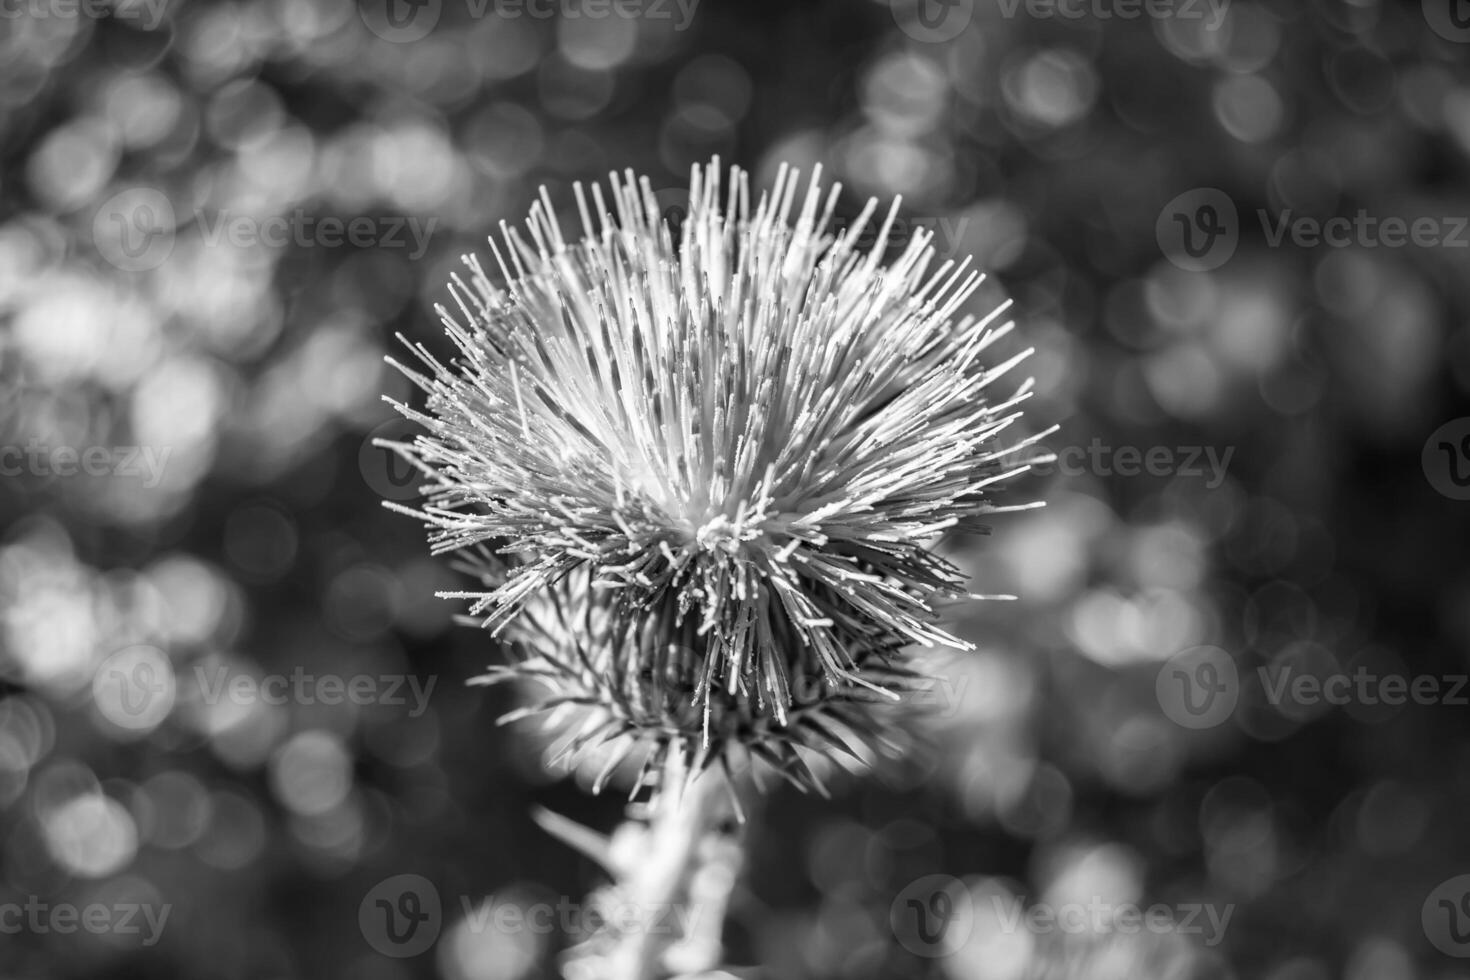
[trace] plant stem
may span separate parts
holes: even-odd
[[[642,843],[640,860],[630,868],[622,887],[641,918],[640,926],[628,933],[613,955],[611,976],[617,980],[660,980],[675,968],[666,955],[677,948],[692,953],[698,953],[695,930],[685,924],[697,924],[705,936],[715,929],[713,956],[718,957],[718,930],[723,921],[728,888],[723,896],[707,896],[699,903],[694,880],[723,838],[722,827],[732,820],[730,792],[721,773],[709,770],[688,783],[681,752],[670,752],[660,788],[652,803],[651,820]],[[700,913],[718,913],[713,922]],[[720,908],[707,908],[712,897]],[[685,963],[685,970],[697,964]]]
[[[561,966],[567,980],[662,980],[673,975],[701,973],[719,965],[724,917],[743,859],[743,835],[736,817],[733,792],[722,771],[708,770],[689,782],[681,752],[670,752],[658,789],[647,805],[632,808],[628,821],[613,835],[610,855],[615,882],[599,896],[612,908],[618,932],[600,942],[594,939],[569,951]],[[590,902],[600,901],[596,891]]]

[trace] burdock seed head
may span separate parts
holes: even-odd
[[[415,344],[423,370],[399,366],[428,396],[424,412],[397,406],[427,431],[394,447],[425,476],[422,508],[435,553],[459,552],[483,581],[470,612],[496,633],[508,627],[524,654],[494,675],[541,679],[551,693],[541,707],[577,714],[576,748],[623,737],[615,761],[642,747],[653,762],[674,748],[707,764],[736,743],[789,768],[796,744],[846,749],[845,735],[868,736],[860,707],[902,689],[906,646],[968,647],[937,624],[935,601],[968,596],[960,570],[929,549],[951,528],[983,530],[982,519],[1002,509],[990,500],[991,488],[1028,468],[1014,455],[1032,440],[1000,444],[1030,390],[1029,380],[998,396],[994,384],[1030,351],[989,366],[984,353],[1012,324],[996,325],[1008,303],[979,318],[959,312],[983,278],[964,262],[935,264],[929,233],[918,230],[894,262],[881,264],[897,204],[867,254],[855,248],[877,202],[840,234],[827,233],[839,188],[824,195],[816,174],[798,211],[796,172],[785,169],[753,208],[746,173],[734,168],[723,190],[718,160],[692,171],[689,212],[675,241],[647,180],[612,177],[610,195],[575,187],[584,237],[566,242],[544,189],[528,223],[529,239],[503,227],[504,247],[491,243],[504,286],[495,286],[473,257],[449,287],[462,316],[439,310],[459,356],[446,364]]]

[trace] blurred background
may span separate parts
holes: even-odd
[[[402,433],[380,396],[411,394],[383,361],[398,333],[446,351],[435,314],[449,274],[503,221],[519,223],[539,186],[570,211],[572,183],[629,167],[648,177],[676,220],[690,165],[718,155],[768,185],[781,161],[843,182],[840,217],[902,194],[899,240],[926,227],[943,257],[974,256],[998,294],[1016,299],[1015,350],[1034,345],[1030,432],[1057,423],[1058,463],[1004,492],[1048,507],[998,519],[993,536],[947,544],[981,591],[1021,597],[949,611],[977,652],[940,661],[928,750],[867,780],[839,780],[830,802],[775,789],[752,831],[750,862],[725,925],[728,968],[741,977],[1408,979],[1470,977],[1470,686],[1470,578],[1463,555],[1470,523],[1470,23],[1457,1],[1391,4],[1360,0],[833,0],[240,0],[6,0],[0,11],[0,977],[513,979],[554,976],[566,930],[486,927],[485,910],[580,901],[601,872],[530,822],[536,804],[607,830],[622,803],[541,771],[535,734],[494,725],[516,693],[464,686],[501,653],[433,592],[462,586],[414,522],[382,507],[412,492],[371,438]],[[405,873],[430,881],[439,901],[424,949],[403,956],[369,926],[374,888]],[[1292,679],[1368,678],[1332,702]],[[1044,915],[1091,905],[1108,910],[1077,929]],[[1127,909],[1162,908],[1154,928],[1124,928]],[[1424,694],[1393,704],[1392,677]]]

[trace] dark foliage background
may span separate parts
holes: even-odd
[[[157,943],[121,928],[67,932],[0,914],[0,972],[7,976],[517,978],[552,975],[562,933],[472,927],[483,904],[578,902],[598,869],[534,827],[535,804],[608,829],[622,806],[539,771],[535,733],[495,727],[515,693],[463,686],[499,655],[484,633],[452,625],[454,573],[428,555],[420,526],[381,507],[403,489],[371,436],[399,432],[380,394],[409,395],[383,361],[396,331],[444,350],[433,308],[460,256],[524,214],[539,186],[569,208],[572,183],[628,167],[648,175],[676,217],[689,166],[717,154],[769,183],[781,160],[843,181],[843,215],[901,193],[908,227],[929,226],[943,255],[973,255],[1017,306],[1017,348],[1035,345],[1031,432],[1057,421],[1064,466],[1007,492],[1048,508],[1000,519],[991,538],[950,544],[982,591],[1021,596],[952,610],[977,652],[943,661],[929,751],[821,801],[778,789],[768,798],[726,931],[731,969],[756,977],[1241,977],[1372,980],[1466,977],[1470,944],[1452,930],[1470,871],[1470,709],[1444,695],[1470,666],[1465,420],[1470,374],[1469,48],[1446,4],[1236,1],[1219,10],[1184,0],[1126,20],[1127,0],[1055,7],[995,0],[657,3],[598,18],[570,1],[543,17],[453,0],[418,7],[403,30],[345,0],[254,0],[89,7],[25,0],[0,13],[0,558],[0,905],[168,907]],[[438,944],[418,957],[384,957],[359,923],[359,904],[381,880],[423,874],[444,900]],[[1267,680],[1284,666],[1303,674],[1437,679],[1434,704],[1270,702]],[[1168,906],[1180,929],[1091,935],[1005,924],[1009,900],[1054,908],[1076,901]],[[1237,210],[1238,246],[1223,264],[1192,271],[1168,236],[1177,214],[1202,220],[1192,189],[1213,188]],[[1271,240],[1278,221],[1359,215],[1431,222],[1436,241],[1392,247],[1362,232],[1334,245]],[[210,695],[200,678],[293,676],[369,681],[367,704]],[[905,930],[902,899],[933,874],[961,879],[972,900],[942,950]],[[1193,726],[1172,699],[1175,666],[1235,665],[1231,713]],[[1181,925],[1193,903],[1231,914],[1219,935]],[[141,713],[121,711],[124,683],[165,684]],[[57,447],[99,448],[96,473],[69,473]],[[1125,447],[1169,460],[1128,476]]]

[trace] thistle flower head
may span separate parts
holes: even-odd
[[[891,694],[908,645],[967,647],[937,624],[936,601],[967,596],[961,572],[930,549],[948,528],[978,529],[996,506],[990,490],[1027,467],[1012,455],[1031,440],[1001,446],[1001,434],[1018,419],[1031,382],[996,396],[996,381],[1028,353],[987,365],[986,350],[1009,330],[1002,305],[981,318],[960,313],[982,279],[964,263],[936,262],[927,232],[919,231],[890,265],[881,264],[897,205],[866,255],[856,247],[876,201],[843,233],[829,233],[839,188],[824,193],[815,175],[799,207],[797,174],[786,169],[753,206],[746,174],[734,168],[724,188],[718,162],[692,172],[689,211],[676,242],[646,179],[612,177],[610,195],[575,187],[583,238],[565,240],[544,189],[524,235],[504,228],[504,247],[491,241],[503,285],[495,285],[473,258],[450,285],[459,316],[439,310],[458,356],[446,364],[416,345],[422,368],[399,367],[428,395],[424,412],[397,406],[427,431],[397,449],[424,474],[427,499],[419,511],[436,552],[470,555],[484,588],[453,595],[474,599],[471,613],[532,651],[516,668],[552,686],[550,705],[595,703],[611,732],[661,746],[699,744],[708,758],[731,740],[770,747],[845,704]],[[799,697],[802,684],[815,685],[816,697]]]

